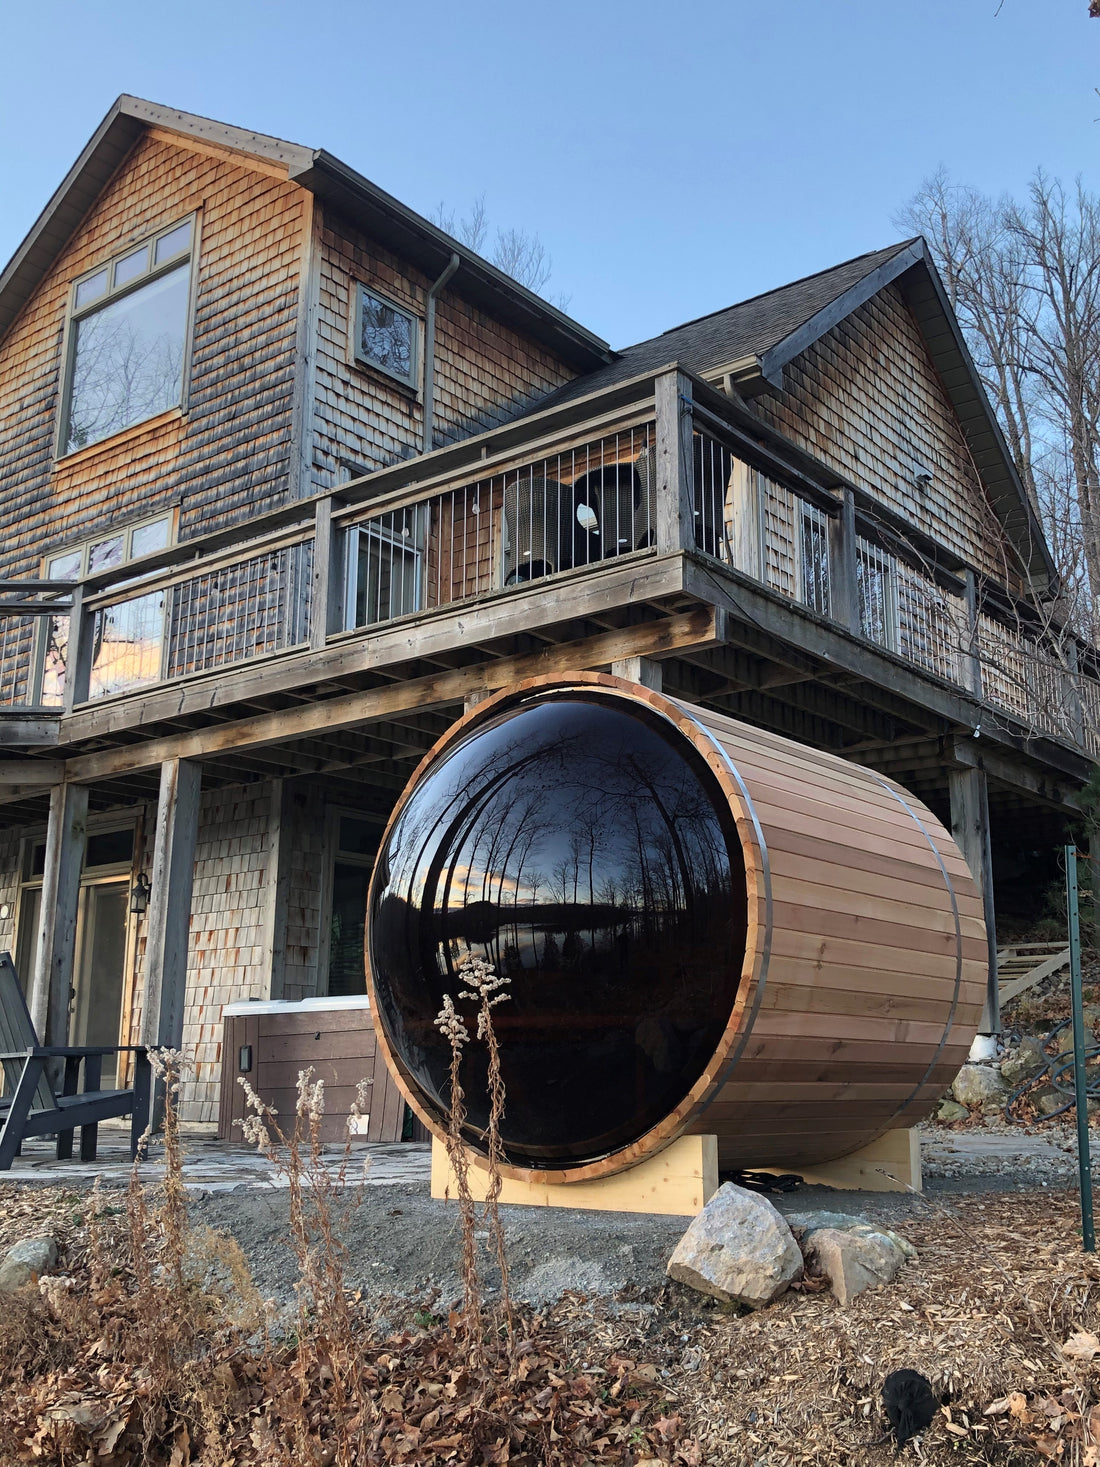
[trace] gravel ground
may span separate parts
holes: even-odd
[[[927,1219],[939,1205],[966,1219],[968,1200],[992,1193],[1076,1190],[1076,1128],[1059,1120],[1028,1129],[988,1120],[978,1126],[945,1127],[930,1123],[921,1129],[926,1195],[841,1192],[813,1186],[770,1197],[782,1212],[818,1207],[860,1214],[903,1229],[908,1218]],[[504,1212],[513,1293],[540,1306],[571,1290],[602,1298],[622,1312],[647,1312],[665,1282],[665,1263],[687,1224],[682,1218],[510,1206]],[[425,1182],[364,1187],[338,1221],[338,1230],[347,1250],[347,1284],[369,1296],[449,1305],[458,1298],[458,1206],[430,1198]],[[287,1193],[242,1186],[234,1190],[190,1191],[188,1204],[193,1225],[232,1233],[241,1245],[262,1296],[291,1301],[298,1268],[287,1241]],[[34,1232],[36,1215],[64,1240],[65,1226],[79,1218],[80,1198],[89,1183],[75,1181],[71,1187],[44,1186],[25,1181],[0,1184],[0,1249]],[[1100,1128],[1096,1128],[1094,1163],[1100,1170]],[[491,1284],[496,1275],[486,1254],[484,1273]]]
[[[965,1220],[968,1199],[991,1193],[1077,1189],[1076,1135],[1074,1127],[1055,1122],[1028,1130],[994,1122],[957,1130],[929,1124],[921,1138],[925,1159],[925,1194],[881,1194],[808,1187],[769,1197],[781,1212],[819,1208],[856,1213],[903,1229],[907,1218],[927,1219],[939,1205]],[[538,1305],[555,1300],[568,1290],[604,1297],[625,1311],[647,1310],[666,1281],[666,1263],[687,1222],[681,1218],[507,1206],[504,1215],[513,1293]],[[460,1292],[456,1272],[459,1233],[457,1205],[431,1199],[422,1185],[363,1189],[358,1207],[349,1211],[340,1228],[348,1253],[348,1283],[368,1294],[453,1302]],[[234,1233],[250,1260],[259,1289],[266,1295],[287,1298],[297,1273],[285,1242],[286,1197],[239,1192],[198,1195],[190,1202],[195,1223]],[[1100,1171],[1100,1132],[1094,1142],[1096,1167]],[[496,1274],[485,1256],[485,1274],[492,1282]]]

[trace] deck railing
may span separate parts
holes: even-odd
[[[622,556],[688,549],[733,569],[811,614],[883,648],[924,673],[979,696],[1007,719],[1100,753],[1100,686],[1073,636],[1054,627],[1038,628],[1005,603],[979,604],[973,575],[938,562],[895,531],[883,533],[866,504],[857,516],[851,490],[832,492],[769,458],[767,468],[708,411],[691,415],[689,397],[658,393],[606,417],[539,440],[536,453],[522,447],[402,489],[402,466],[384,472],[385,490],[371,495],[372,479],[265,518],[266,533],[226,532],[88,577],[74,589],[37,582],[27,604],[0,601],[0,709],[64,709],[312,648],[407,617],[597,569]]]
[[[696,548],[725,562],[815,614],[838,622],[928,673],[978,695],[995,710],[1038,733],[1055,735],[1100,757],[1100,682],[1082,663],[1083,646],[1069,627],[1038,624],[1034,609],[1004,600],[980,610],[967,595],[967,577],[943,569],[888,527],[885,535],[847,531],[854,543],[845,546],[843,500],[796,489],[742,459],[707,428],[695,428],[693,468]]]
[[[563,447],[533,460],[373,513],[361,509],[339,520],[346,534],[344,629],[367,626],[414,612],[433,609],[565,572],[574,572],[653,545],[656,487],[653,422],[647,420]]]

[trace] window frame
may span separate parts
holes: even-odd
[[[832,573],[829,516],[817,505],[807,499],[793,495],[797,520],[796,533],[796,552],[798,576],[798,602],[816,615],[832,619]],[[819,537],[823,553],[820,565],[822,576],[820,581],[821,605],[814,604],[809,595],[810,577],[807,564],[808,540],[811,534]]]
[[[344,631],[353,631],[383,625],[405,616],[418,614],[426,609],[426,591],[428,522],[427,505],[417,503],[349,527],[346,533],[344,583]],[[413,566],[411,596],[414,605],[409,609],[361,622],[357,621],[357,604],[360,585],[359,569],[361,548],[364,544],[377,546],[380,556],[388,545],[391,552],[391,568],[395,552]],[[384,527],[378,520],[393,517],[408,513],[413,521],[408,542],[402,538],[390,527]],[[391,580],[390,591],[391,606],[393,597],[393,584]],[[406,583],[402,574],[401,585]]]
[[[328,805],[325,812],[323,870],[320,897],[320,916],[315,987],[315,996],[322,997],[329,993],[331,954],[331,929],[336,863],[342,862],[361,866],[368,871],[372,870],[385,830],[385,817],[343,805]],[[377,826],[378,840],[374,856],[367,857],[358,852],[345,851],[339,844],[340,825],[343,818],[352,818],[367,824]]]
[[[92,547],[117,536],[123,536],[123,554],[117,569],[121,572],[132,560],[145,558],[135,557],[132,550],[134,534],[162,520],[167,520],[168,528],[164,551],[177,544],[179,520],[179,506],[176,502],[158,512],[106,527],[77,541],[53,548],[42,555],[40,561],[40,575],[45,579],[50,579],[49,566],[60,557],[79,554],[81,558],[79,574],[73,579],[82,580],[89,574],[88,561]],[[50,618],[40,617],[37,621],[35,636],[33,671],[33,694],[37,706],[58,706],[41,704],[46,667],[46,656]],[[166,591],[161,644],[160,678],[163,678],[170,612],[170,593]],[[156,554],[161,552],[153,551],[144,554]]]
[[[856,592],[861,636],[873,645],[897,654],[899,645],[899,619],[897,557],[874,542],[862,536],[857,536],[857,579]],[[882,602],[884,640],[879,641],[867,630],[862,613],[862,602],[860,597],[859,562],[861,558],[876,569],[882,578],[883,592]]]
[[[355,279],[352,300],[351,359],[355,366],[379,373],[420,398],[421,362],[423,348],[423,319],[417,312],[386,293],[360,279]],[[362,334],[361,329],[363,297],[367,294],[410,321],[412,334],[409,376],[398,374],[384,364],[364,354],[361,348]]]
[[[112,303],[134,293],[186,263],[189,271],[179,401],[160,411],[187,413],[189,402],[197,286],[197,265],[201,243],[201,211],[195,210],[135,241],[83,272],[71,282],[67,302],[61,354],[61,377],[53,457],[57,463],[78,454],[94,450],[160,416],[158,412],[77,448],[67,447],[71,406],[77,330],[80,323]],[[155,262],[156,243],[185,225],[190,225],[190,238],[186,252],[182,249],[160,264]],[[144,271],[119,286],[114,286],[114,274],[119,263],[142,249],[146,249],[147,263]],[[104,271],[109,275],[105,291],[83,306],[76,305],[80,286]]]

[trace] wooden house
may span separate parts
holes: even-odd
[[[954,828],[993,915],[991,852],[1053,847],[1074,815],[1100,740],[1097,654],[1065,628],[1049,553],[921,239],[877,251],[617,352],[330,155],[125,96],[110,111],[0,278],[0,945],[14,950],[39,1024],[87,1043],[123,1036],[185,1046],[197,1065],[186,1086],[185,1117],[207,1123],[216,1117],[225,1003],[361,992],[365,883],[382,825],[418,759],[469,703],[539,673],[607,668],[890,774],[916,792]]]

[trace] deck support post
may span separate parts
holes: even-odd
[[[290,906],[291,858],[293,847],[293,812],[291,788],[287,780],[279,778],[272,781],[268,821],[268,863],[265,877],[262,932],[263,942],[261,969],[268,977],[268,999],[279,1000],[284,997],[286,978],[288,911]]]
[[[90,614],[85,610],[83,585],[77,584],[73,590],[69,618],[69,637],[63,694],[63,710],[65,714],[70,714],[75,706],[86,701],[89,697],[93,656],[93,644],[94,614]]]
[[[69,1002],[73,978],[80,879],[84,855],[89,788],[62,782],[51,789],[43,875],[43,882],[36,957],[30,991],[30,1012],[36,1035],[47,1045],[65,1045],[68,1041]]]
[[[344,574],[339,551],[344,538],[333,523],[334,498],[330,495],[318,500],[316,505],[310,633],[309,642],[312,650],[323,650],[331,633],[343,630],[344,618]]]
[[[861,632],[857,559],[857,535],[854,492],[849,488],[840,490],[840,509],[838,515],[829,519],[830,556],[832,571],[830,579],[830,608],[833,619],[855,634]]]
[[[985,771],[976,767],[949,770],[951,833],[960,848],[982,897],[988,945],[987,995],[980,1022],[980,1033],[988,1035],[1000,1032],[1000,1015],[997,961],[996,917],[993,890],[987,783]]]
[[[682,372],[672,370],[657,377],[655,387],[656,441],[656,494],[654,539],[659,552],[676,552],[695,547],[692,433],[692,382]]]
[[[169,758],[161,766],[148,916],[142,1032],[142,1042],[148,1046],[180,1048],[182,1044],[192,887],[199,814],[201,766],[194,762]]]
[[[638,656],[611,662],[610,668],[613,675],[638,684],[647,689],[660,693],[663,689],[663,665],[657,660]]]
[[[960,660],[960,672],[962,685],[980,699],[983,695],[983,678],[978,636],[979,597],[975,572],[967,566],[965,573],[965,608],[966,624]]]

